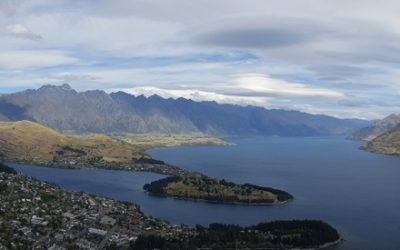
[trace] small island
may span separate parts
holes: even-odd
[[[180,176],[171,176],[144,185],[143,189],[153,195],[178,198],[183,199],[188,199],[201,200],[213,202],[229,203],[257,204],[262,205],[281,204],[290,200],[294,197],[287,192],[276,189],[249,184],[243,184],[241,185],[231,182],[208,177],[201,174],[187,174]]]

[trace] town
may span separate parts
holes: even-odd
[[[137,205],[130,203],[117,201],[84,193],[70,192],[65,191],[51,184],[39,181],[35,179],[17,174],[0,173],[0,249],[47,249],[51,250],[78,249],[127,249],[137,240],[140,235],[156,233],[157,235],[166,239],[176,239],[183,240],[191,235],[193,231],[187,227],[179,225],[173,225],[163,221],[144,216]]]

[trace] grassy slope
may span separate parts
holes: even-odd
[[[400,127],[396,128],[398,129],[393,130],[393,131],[382,135],[369,142],[365,147],[366,150],[373,152],[392,155],[400,155]]]
[[[67,159],[78,164],[85,164],[91,161],[95,160],[107,162],[126,163],[143,156],[132,144],[103,135],[92,135],[80,137],[76,137],[65,135],[35,123],[27,121],[23,121],[13,123],[9,122],[0,122],[0,157],[13,161],[51,164],[55,161],[60,161]]]
[[[4,156],[8,159],[29,162],[35,162],[46,163],[54,161],[57,158],[68,158],[76,162],[78,157],[81,162],[90,162],[95,159],[107,162],[128,163],[133,159],[137,159],[143,157],[143,152],[149,148],[188,145],[196,144],[197,145],[227,145],[229,144],[219,139],[198,134],[186,135],[139,134],[129,134],[110,136],[97,134],[74,136],[63,134],[33,122],[27,121],[22,121],[18,122],[0,122],[0,156]]]

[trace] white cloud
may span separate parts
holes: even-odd
[[[61,81],[71,81],[78,90],[93,89],[110,89],[129,86],[155,87],[160,91],[167,88],[171,94],[194,98],[250,102],[255,102],[268,107],[293,108],[331,114],[359,116],[364,115],[374,117],[376,113],[384,116],[396,107],[382,107],[382,101],[397,103],[396,98],[400,92],[398,68],[400,61],[400,25],[398,11],[400,3],[392,0],[381,2],[366,0],[361,4],[354,0],[321,1],[317,0],[282,1],[264,0],[245,1],[239,0],[209,0],[190,2],[183,0],[157,1],[135,0],[107,0],[85,1],[59,0],[0,0],[0,81],[6,90],[36,86]],[[221,59],[221,55],[239,55],[237,61]],[[243,75],[248,72],[253,72],[258,74]],[[349,100],[355,104],[350,106]]]
[[[362,119],[377,119],[382,117],[381,113],[370,110],[360,113],[359,110],[353,109],[339,109],[334,106],[327,106],[323,104],[319,105],[313,101],[308,103],[300,102],[295,103],[288,99],[280,99],[280,102],[276,102],[274,98],[259,96],[251,96],[229,95],[219,93],[210,91],[204,91],[196,89],[167,89],[152,87],[145,87],[123,88],[109,89],[109,92],[113,92],[122,91],[136,96],[143,95],[147,97],[154,95],[158,95],[164,98],[171,98],[176,99],[182,97],[186,99],[190,99],[196,101],[215,101],[221,104],[234,104],[243,106],[252,105],[262,107],[269,109],[277,109],[296,110],[314,114],[326,114],[327,112],[331,115],[337,117],[350,117]],[[382,108],[387,113],[398,113],[397,107],[392,106]]]
[[[7,50],[9,51],[0,51],[0,69],[11,70],[13,71],[18,70],[25,70],[29,69],[50,67],[71,64],[79,62],[79,60],[68,55],[65,52],[56,50],[17,50],[13,51]]]
[[[243,75],[229,82],[233,84],[223,84],[223,86],[227,86],[227,88],[231,88],[235,91],[249,91],[251,96],[251,92],[258,95],[262,95],[262,94],[275,96],[292,97],[306,97],[327,98],[340,99],[346,97],[343,93],[334,90],[322,88],[308,86],[304,84],[300,83],[296,83],[290,82],[280,79],[273,78],[267,75],[255,74],[250,74],[246,75]]]
[[[14,37],[19,38],[27,39],[32,40],[40,40],[44,38],[41,35],[34,33],[29,29],[25,26],[21,24],[15,24],[13,25],[9,25],[6,29],[7,34]]]
[[[164,98],[171,98],[176,99],[181,97],[192,100],[197,101],[215,101],[219,103],[225,103],[241,105],[250,105],[265,106],[268,98],[260,97],[247,97],[230,95],[226,95],[213,92],[197,90],[198,89],[164,89],[153,87],[137,87],[133,88],[111,89],[110,92],[123,91],[129,93],[136,96],[141,95],[148,97],[154,95],[158,95]]]
[[[110,92],[121,91],[127,92],[136,95],[146,95],[144,96],[158,95],[167,98],[177,98],[181,97],[198,101],[216,101],[220,103],[227,103],[243,105],[256,105],[271,108],[277,107],[282,108],[280,105],[289,99],[298,98],[302,99],[307,98],[313,98],[314,100],[333,101],[343,100],[347,97],[342,93],[333,90],[320,88],[313,88],[300,83],[294,83],[279,79],[276,79],[266,75],[248,74],[244,74],[231,79],[224,83],[208,85],[207,89],[196,89],[188,87],[178,89],[143,86],[130,88],[109,89]],[[296,106],[286,102],[287,108],[291,108]],[[280,99],[281,103],[273,101],[276,98]],[[310,105],[302,105],[308,109]]]
[[[81,51],[90,53],[94,52],[99,52],[98,56],[124,57],[146,55],[155,55],[162,56],[167,48],[169,42],[175,38],[182,25],[177,23],[159,21],[133,17],[110,18],[87,15],[78,11],[64,13],[60,12],[44,13],[39,16],[33,15],[27,17],[25,22],[29,23],[30,27],[38,31],[45,38],[42,42],[43,46],[55,46],[65,49],[77,48]]]
[[[60,80],[69,82],[80,81],[84,81],[82,82],[89,81],[97,81],[103,79],[100,77],[94,76],[87,74],[74,73],[66,72],[61,72],[63,73],[58,73],[50,75],[49,78],[52,79]]]

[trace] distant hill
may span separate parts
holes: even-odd
[[[397,126],[397,127],[391,130],[391,131],[377,137],[371,141],[366,144],[365,149],[372,152],[385,154],[394,155],[400,155],[400,125]]]
[[[370,126],[361,129],[357,131],[350,136],[350,139],[364,140],[368,143],[362,148],[368,151],[385,154],[396,155],[400,155],[400,115],[393,114],[383,119],[374,121]]]
[[[143,157],[142,153],[138,152],[134,146],[128,143],[103,135],[90,135],[83,137],[74,137],[62,134],[38,124],[28,121],[22,121],[18,122],[0,122],[0,160],[5,160],[15,162],[23,162],[47,165],[56,165],[68,167],[74,165],[78,166],[102,164],[105,166],[108,164],[119,164],[130,163],[137,159],[141,159]]]
[[[168,133],[205,133],[211,135],[267,135],[290,136],[305,136],[343,134],[347,134],[355,130],[368,125],[368,121],[353,119],[340,119],[323,115],[313,115],[296,111],[274,110],[251,106],[244,107],[236,105],[224,104],[219,104],[215,102],[197,102],[183,98],[175,99],[165,99],[155,95],[150,97],[135,96],[122,92],[108,94],[102,91],[97,90],[78,92],[72,89],[67,83],[61,86],[46,85],[36,90],[30,90],[0,96],[0,120],[10,121],[29,120],[60,131],[70,131],[84,133],[143,133],[147,132]]]
[[[355,132],[349,137],[350,139],[363,140],[370,141],[376,138],[381,135],[382,135],[391,131],[400,125],[400,114],[396,115],[397,114],[393,114],[383,119],[374,121],[370,126],[361,129]]]

